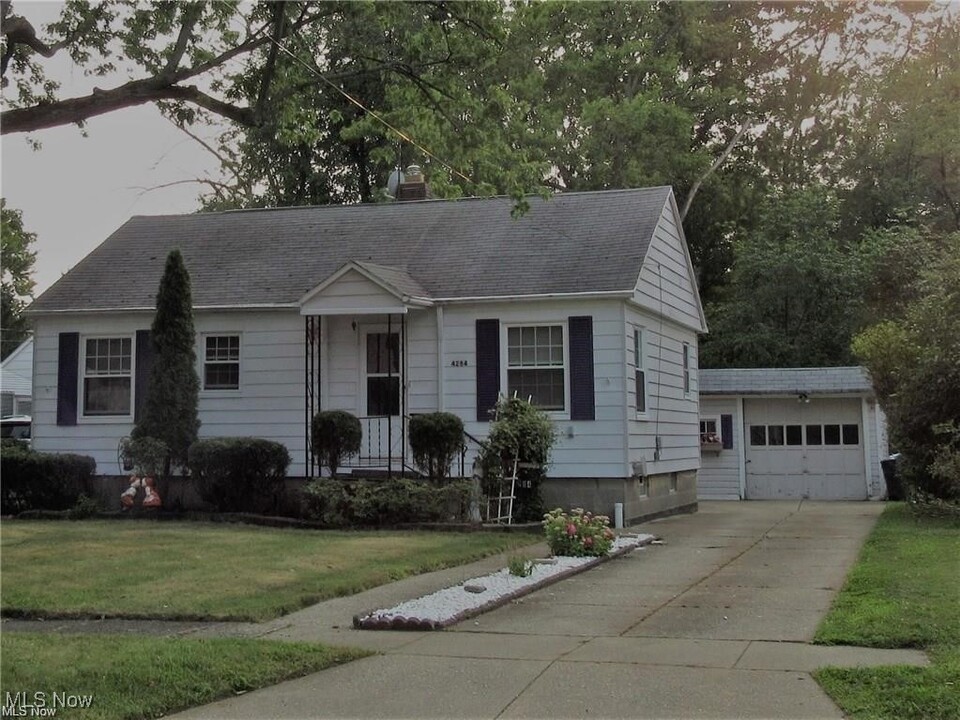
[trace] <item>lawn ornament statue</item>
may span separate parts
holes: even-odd
[[[141,488],[145,491],[141,504],[142,508],[158,508],[162,506],[162,501],[156,489],[155,479],[151,476],[139,477],[133,474],[130,478],[130,485],[120,496],[122,507],[128,509],[134,506],[138,493]]]

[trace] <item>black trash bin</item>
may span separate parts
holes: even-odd
[[[890,456],[886,459],[880,462],[887,489],[887,499],[893,501],[899,501],[904,499],[904,492],[897,468],[898,460],[900,456],[899,453]]]

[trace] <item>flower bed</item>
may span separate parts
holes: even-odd
[[[513,576],[506,568],[487,575],[470,579],[461,584],[384,609],[379,609],[355,616],[353,622],[355,628],[373,630],[438,630],[503,605],[516,598],[588,569],[611,558],[625,554],[653,541],[655,536],[645,535],[624,535],[613,540],[609,554],[601,557],[575,557],[561,556],[535,561],[530,575],[526,577]]]

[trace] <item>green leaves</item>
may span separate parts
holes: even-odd
[[[853,343],[854,352],[870,371],[877,393],[889,420],[892,443],[905,455],[904,471],[908,482],[941,498],[960,499],[960,478],[955,471],[959,466],[960,436],[955,430],[960,420],[960,247],[960,232],[943,238],[943,245],[919,276],[908,281],[916,293],[903,306],[899,316],[873,325],[856,336]]]
[[[31,249],[37,235],[24,230],[21,211],[7,207],[5,199],[0,199],[0,261],[0,325],[2,329],[0,358],[5,358],[28,337],[29,327],[22,313],[33,291],[34,283],[32,275],[37,252]]]

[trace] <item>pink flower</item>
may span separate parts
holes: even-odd
[[[585,547],[592,547],[594,541],[592,536],[587,536],[584,540],[583,542]]]
[[[567,535],[571,536],[576,535],[577,531],[577,529],[575,525],[571,523],[567,525],[566,530]]]
[[[604,530],[604,537],[607,539],[612,539],[614,536],[613,532],[608,528]]]

